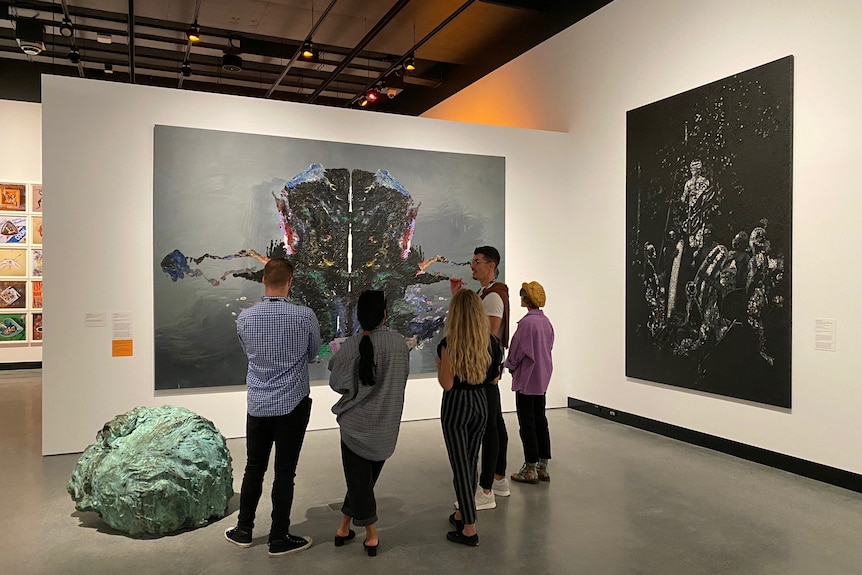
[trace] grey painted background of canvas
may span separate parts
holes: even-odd
[[[203,254],[226,255],[250,248],[264,254],[270,241],[282,237],[272,193],[281,190],[287,181],[316,162],[330,168],[386,170],[410,192],[419,209],[413,246],[421,246],[426,258],[439,254],[456,261],[468,262],[476,245],[495,245],[502,253],[501,281],[505,270],[505,158],[446,153],[163,126],[154,127],[154,317],[156,365],[156,389],[234,385],[244,385],[244,380],[235,381],[236,373],[225,380],[221,366],[229,357],[231,366],[239,359],[244,374],[245,361],[235,335],[235,312],[260,299],[263,285],[243,279],[229,277],[216,288],[199,276],[174,282],[158,267],[162,258],[176,248],[192,258]],[[411,353],[411,374],[435,372],[433,356],[436,340]],[[226,270],[260,266],[246,258],[230,261],[205,260],[199,267],[210,277],[220,277]],[[469,268],[435,264],[431,269],[443,274],[461,276],[474,288]],[[424,287],[423,292],[448,299],[448,283]],[[328,377],[324,364],[311,365],[312,379],[323,380]]]

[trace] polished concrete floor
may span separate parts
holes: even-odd
[[[445,541],[453,493],[438,421],[404,423],[397,452],[386,465],[378,485],[381,551],[376,559],[364,556],[361,537],[336,550],[331,540],[341,514],[336,510],[344,489],[336,430],[316,431],[307,435],[300,462],[292,532],[314,537],[314,547],[297,555],[269,559],[265,542],[270,506],[265,498],[259,510],[260,528],[253,547],[243,550],[224,541],[223,530],[235,524],[238,495],[234,497],[229,516],[203,528],[160,538],[134,539],[110,530],[93,513],[78,513],[64,488],[78,456],[40,457],[41,381],[39,371],[0,372],[0,511],[5,520],[0,535],[0,574],[93,574],[378,573],[687,574],[862,574],[862,495],[564,409],[550,411],[554,458],[551,465],[552,483],[534,486],[514,484],[510,498],[498,498],[498,508],[479,513],[480,547],[471,549]],[[506,414],[510,433],[510,465],[513,471],[522,460],[514,415]],[[244,462],[244,440],[230,440],[237,491]]]

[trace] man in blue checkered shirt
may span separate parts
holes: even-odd
[[[289,534],[290,515],[294,492],[294,477],[311,410],[308,364],[316,358],[321,343],[318,321],[312,309],[291,303],[288,299],[294,268],[286,259],[277,258],[269,261],[264,268],[263,281],[265,292],[261,302],[241,312],[237,321],[237,333],[248,359],[247,386],[247,400],[248,408],[246,437],[247,459],[240,495],[240,508],[237,526],[225,532],[226,539],[241,547],[250,547],[257,505],[262,494],[263,482],[273,444],[276,452],[272,498],[272,520],[269,538],[269,556],[279,556],[304,550],[311,545],[311,538]]]

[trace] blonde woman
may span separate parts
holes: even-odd
[[[453,483],[459,508],[448,518],[457,530],[447,532],[447,540],[469,546],[478,546],[479,542],[476,526],[476,512],[475,496],[478,478],[477,473],[478,455],[488,418],[488,409],[484,386],[494,384],[499,377],[499,367],[502,361],[502,348],[498,339],[490,334],[488,318],[478,295],[470,290],[461,289],[454,294],[446,321],[446,335],[439,345],[437,351],[438,382],[444,390],[441,409],[441,424],[453,474]]]

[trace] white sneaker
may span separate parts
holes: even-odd
[[[494,509],[496,505],[495,497],[493,489],[490,493],[486,494],[480,486],[477,490],[475,497],[476,510],[483,510]],[[456,510],[460,509],[458,502],[456,500],[453,505]]]
[[[495,495],[493,490],[489,493],[485,493],[481,489],[477,491],[475,498],[476,508],[478,510],[483,510],[494,509],[496,506]]]
[[[492,489],[492,494],[499,496],[506,497],[510,496],[510,490],[509,483],[508,479],[504,477],[503,479],[494,479]]]

